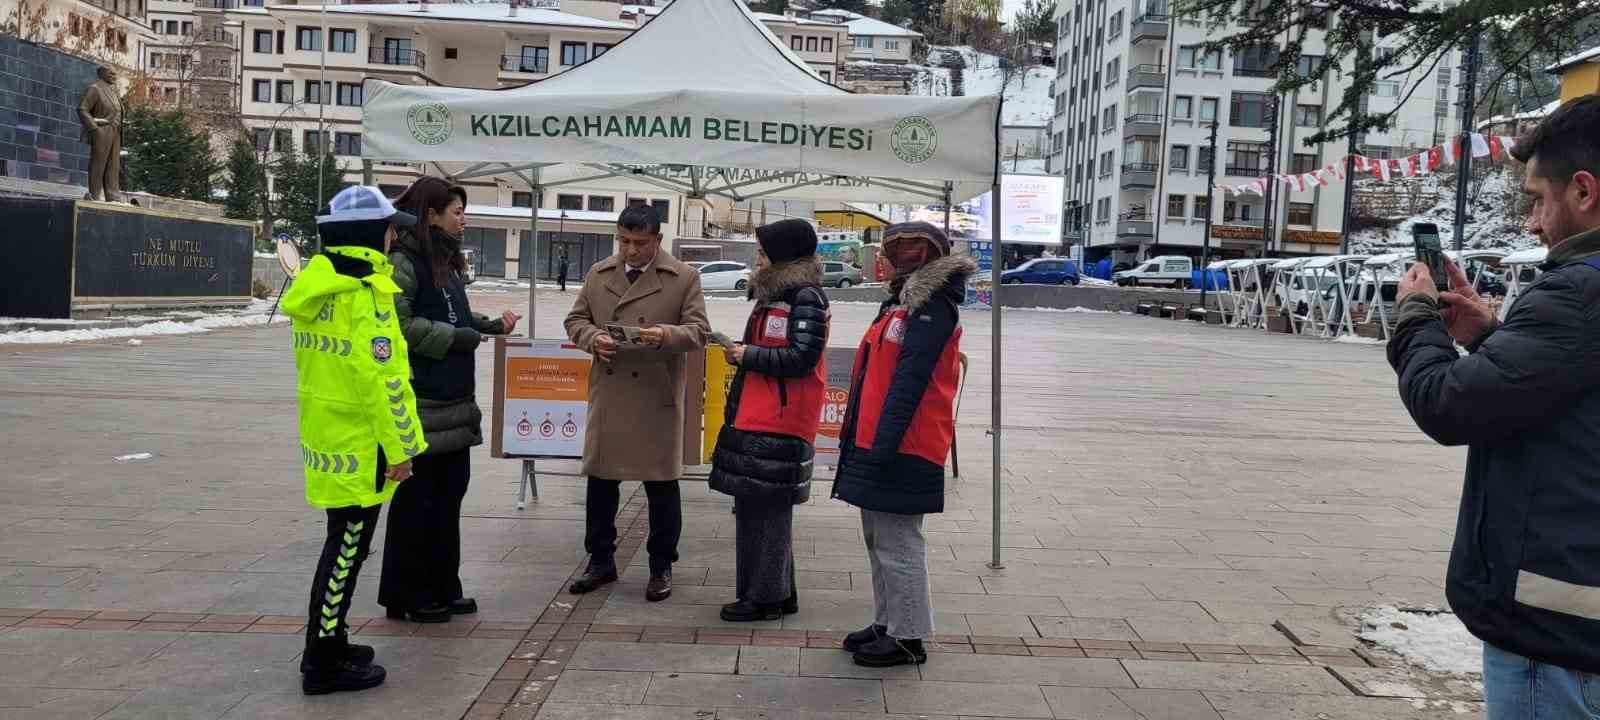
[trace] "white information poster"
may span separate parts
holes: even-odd
[[[496,383],[500,392],[496,422],[499,443],[496,457],[521,457],[578,459],[582,457],[586,419],[588,379],[592,358],[570,343],[557,340],[513,339],[504,341],[502,372]]]
[[[1064,177],[1056,176],[1007,174],[1002,176],[1002,219],[1004,240],[1009,243],[1025,243],[1045,245],[1060,245],[1064,194]],[[972,228],[972,239],[991,241],[992,193],[986,193],[971,202],[977,221]]]

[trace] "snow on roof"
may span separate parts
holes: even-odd
[[[1595,47],[1563,59],[1545,69],[1549,73],[1559,73],[1572,66],[1586,62],[1600,62],[1600,46]]]
[[[922,33],[875,19],[866,17],[859,17],[844,23],[849,29],[849,35],[854,36],[899,37],[922,37]]]
[[[539,215],[540,220],[559,221],[564,214],[566,220],[577,222],[594,222],[615,223],[620,215],[616,212],[607,212],[572,210],[565,211],[541,207]],[[480,205],[469,205],[466,211],[466,216],[521,219],[525,220],[530,218],[530,209],[526,207],[511,207]]]
[[[1481,130],[1492,125],[1516,121],[1541,119],[1553,112],[1561,106],[1562,101],[1557,99],[1539,108],[1511,116],[1497,115],[1478,123],[1476,130]]]
[[[1547,259],[1548,250],[1545,246],[1513,251],[1500,260],[1502,265],[1534,265],[1541,264]]]
[[[1386,267],[1391,266],[1403,260],[1408,260],[1414,257],[1414,250],[1406,250],[1404,251],[1381,254],[1370,257],[1364,264],[1368,268]]]
[[[801,18],[762,12],[756,12],[752,11],[751,15],[763,22],[786,22],[801,25],[814,26],[837,27],[837,23],[817,21]]]
[[[635,30],[636,26],[630,23],[597,19],[553,10],[519,7],[514,18],[507,3],[430,3],[425,4],[381,4],[327,5],[326,10],[329,15],[395,17],[413,21],[429,19],[442,20],[556,26],[597,29]],[[322,5],[275,5],[265,9],[274,12],[320,12]]]
[[[658,14],[665,8],[654,6],[632,5],[622,5],[621,10],[622,14],[646,15],[653,16]]]

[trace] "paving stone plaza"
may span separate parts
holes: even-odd
[[[1123,315],[1024,311],[1005,312],[1002,570],[991,569],[990,314],[962,314],[971,370],[957,422],[962,477],[948,481],[948,511],[927,521],[938,633],[928,664],[879,671],[854,666],[838,641],[871,620],[870,578],[856,512],[818,487],[796,514],[795,543],[801,611],[776,622],[733,625],[718,621],[718,606],[735,598],[732,502],[691,479],[684,486],[685,524],[671,599],[645,603],[644,494],[624,485],[623,580],[606,592],[576,598],[562,587],[582,567],[583,485],[575,463],[543,463],[537,502],[515,509],[518,464],[478,450],[462,523],[463,581],[482,612],[438,626],[384,620],[377,600],[378,555],[365,565],[352,614],[357,640],[374,645],[390,680],[376,691],[304,698],[298,677],[308,580],[325,534],[323,515],[306,507],[297,455],[293,362],[287,325],[148,339],[143,345],[4,346],[0,353],[0,493],[0,718],[42,718],[488,718],[566,720],[850,720],[960,718],[1319,720],[1470,717],[1482,711],[1470,683],[1411,670],[1356,641],[1348,617],[1369,605],[1439,606],[1465,451],[1437,447],[1416,430],[1398,401],[1381,348]],[[832,345],[852,346],[875,312],[869,304],[836,304]],[[540,290],[537,337],[556,337],[574,294]],[[744,301],[710,300],[713,327],[735,334],[749,309]],[[525,293],[475,292],[473,309],[490,314],[526,305]],[[488,411],[493,357],[479,357],[479,399]]]

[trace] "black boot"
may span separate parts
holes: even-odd
[[[347,644],[343,658],[348,662],[358,665],[371,665],[375,658],[375,650],[371,646],[355,644]],[[312,669],[310,654],[304,654],[300,666],[300,672],[306,673]]]
[[[386,671],[382,666],[374,664],[358,665],[346,660],[339,660],[331,665],[323,667],[313,667],[303,675],[302,688],[305,695],[319,695],[337,692],[365,690],[383,684],[386,678]]]
[[[446,604],[446,606],[452,615],[469,615],[478,613],[478,607],[474,598],[458,598]]]
[[[799,610],[797,591],[794,591],[781,605],[782,614],[787,615],[797,614]]]
[[[889,667],[912,664],[919,665],[926,662],[927,656],[921,639],[896,639],[886,634],[855,651],[853,658],[857,665],[868,667]]]
[[[588,594],[604,586],[617,582],[618,578],[618,572],[614,563],[599,565],[591,561],[584,574],[572,582],[569,588],[569,594]]]
[[[729,622],[747,622],[768,621],[781,619],[783,612],[780,605],[761,605],[744,600],[722,606],[720,614],[721,620]]]
[[[886,626],[873,624],[863,629],[848,634],[843,642],[843,649],[853,653],[880,638],[887,635],[887,630]]]
[[[432,624],[449,622],[454,614],[450,606],[437,604],[425,607],[409,609],[386,608],[386,616],[390,619],[404,620],[424,624]]]

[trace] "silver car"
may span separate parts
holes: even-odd
[[[857,268],[842,262],[823,261],[823,285],[829,287],[847,288],[862,284],[863,278],[861,271]]]

